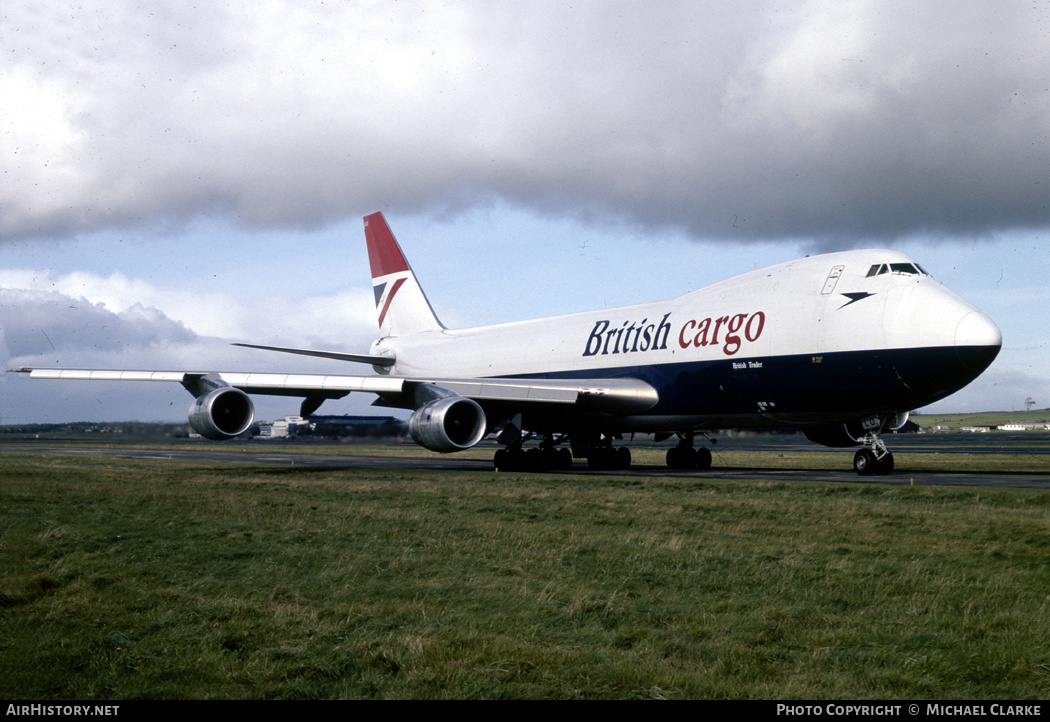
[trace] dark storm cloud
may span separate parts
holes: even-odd
[[[84,230],[221,212],[245,226],[317,225],[374,210],[462,209],[500,197],[540,212],[616,218],[642,226],[682,228],[696,237],[735,239],[808,239],[829,246],[918,234],[969,236],[1050,225],[1050,2],[970,2],[750,3],[537,3],[371,4],[303,7],[294,3],[233,4],[189,10],[109,3],[90,11],[57,7],[37,15],[6,7],[1,44],[6,49],[3,103],[10,122],[0,203],[0,231],[5,237],[56,236]]]
[[[54,358],[81,358],[83,352],[117,354],[133,349],[163,348],[191,343],[197,336],[182,324],[168,318],[158,310],[137,305],[119,314],[106,308],[104,304],[95,304],[58,293],[17,290],[5,290],[0,293],[0,326],[3,330],[7,353],[10,358],[39,355],[54,363]]]
[[[177,384],[130,384],[98,382],[66,384],[34,381],[20,374],[3,374],[3,368],[54,367],[194,370],[205,364],[208,370],[249,369],[256,371],[287,371],[287,356],[233,347],[224,339],[199,335],[158,309],[137,304],[119,312],[81,298],[54,291],[15,290],[7,288],[0,292],[0,423],[9,424],[87,420],[142,419],[146,420],[185,421],[189,398]],[[298,401],[255,399],[259,418],[273,418],[296,411]],[[320,359],[296,359],[295,367],[301,373],[319,373],[333,370]],[[357,403],[359,413],[371,398]]]

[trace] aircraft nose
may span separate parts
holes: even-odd
[[[1000,351],[1002,343],[1001,331],[985,314],[975,310],[964,315],[957,324],[954,337],[956,350],[963,365],[979,372],[988,367]]]
[[[978,311],[970,311],[960,320],[955,331],[955,346],[980,346],[1000,348],[1002,343],[1002,337],[999,328],[985,315]]]

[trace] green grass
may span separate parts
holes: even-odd
[[[1044,698],[1050,685],[1050,498],[1044,492],[889,485],[729,482],[687,476],[662,478],[318,469],[6,453],[0,455],[0,697],[35,699],[220,698],[887,698]]]
[[[919,481],[923,474],[931,472],[1050,474],[1050,455],[1019,453],[977,453],[895,452],[895,470],[891,480],[907,484],[909,476]],[[853,448],[845,451],[799,451],[795,452],[730,450],[716,453],[713,468],[716,473],[718,469],[797,469],[852,472]]]

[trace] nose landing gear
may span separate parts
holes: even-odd
[[[888,475],[893,471],[894,465],[893,454],[887,450],[877,431],[869,433],[860,441],[869,448],[863,448],[857,451],[854,457],[854,468],[857,474],[863,476],[877,475],[881,476]]]

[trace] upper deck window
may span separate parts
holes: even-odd
[[[908,263],[894,263],[890,264],[876,264],[872,265],[865,277],[881,275],[888,273],[916,275],[929,275],[926,271],[916,264]]]

